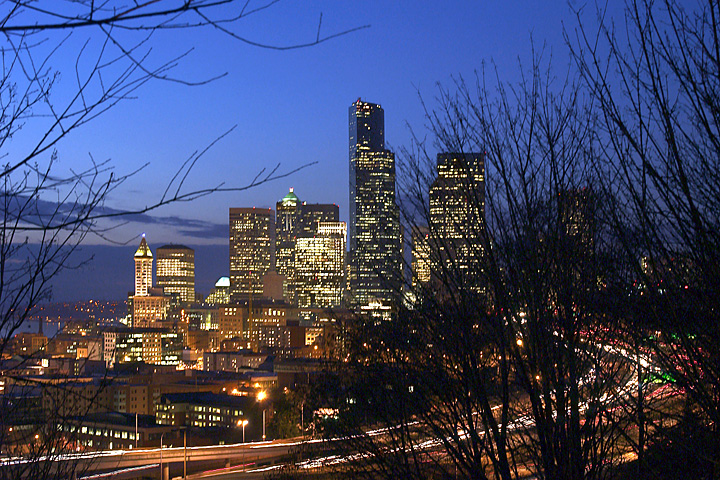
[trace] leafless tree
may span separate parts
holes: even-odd
[[[83,167],[65,172],[57,165],[62,156],[59,146],[62,140],[72,138],[76,131],[122,101],[135,96],[139,88],[150,81],[177,82],[191,86],[209,82],[215,78],[187,79],[174,75],[174,69],[189,52],[158,60],[152,53],[153,38],[162,30],[179,35],[185,30],[212,29],[223,33],[229,39],[268,49],[289,49],[313,46],[357,29],[324,35],[319,22],[317,33],[305,43],[284,45],[264,44],[242,34],[241,19],[265,14],[272,8],[280,8],[277,0],[258,3],[234,0],[160,0],[128,2],[112,0],[19,0],[3,2],[0,8],[1,65],[0,80],[0,154],[4,160],[0,174],[2,184],[0,242],[0,353],[6,352],[7,343],[27,319],[38,302],[49,299],[51,279],[70,265],[71,254],[90,235],[105,235],[104,219],[147,212],[171,203],[189,201],[214,192],[243,190],[293,172],[280,170],[279,165],[259,169],[256,175],[237,185],[218,184],[196,189],[187,186],[193,167],[213,145],[228,133],[220,133],[215,141],[181,161],[159,197],[143,207],[131,210],[107,203],[110,194],[131,180],[136,172],[117,173],[110,161],[90,161]],[[69,476],[69,472],[52,469],[48,461],[74,444],[56,427],[61,418],[46,418],[41,442],[31,439],[19,453],[28,454],[29,462],[2,465],[0,474],[15,478],[41,478]],[[9,380],[13,373],[6,371],[3,412],[0,416],[0,450],[6,455],[12,427],[4,422],[23,414],[23,403],[12,399],[10,386],[23,383]],[[69,54],[75,59],[69,70],[56,65]],[[82,403],[93,399],[95,394],[82,393]],[[58,81],[61,75],[66,80],[60,89]],[[22,372],[22,366],[15,365],[15,372]]]
[[[406,192],[405,221],[422,247],[412,246],[428,272],[413,278],[415,301],[392,321],[361,323],[353,335],[345,404],[339,409],[344,443],[357,453],[352,462],[360,476],[419,478],[607,478],[614,473],[607,466],[633,450],[635,442],[637,369],[624,353],[613,347],[620,334],[617,299],[626,297],[629,268],[614,253],[616,246],[605,226],[602,192],[595,189],[593,104],[571,72],[559,79],[539,54],[517,85],[498,80],[489,86],[481,74],[474,89],[459,79],[451,89],[440,88],[436,108],[426,108],[432,146],[422,141],[404,155],[402,191]],[[436,165],[430,147],[454,159],[453,194],[433,204],[428,197],[442,166]],[[484,161],[484,186],[472,180],[479,168],[467,162],[470,157]],[[458,224],[453,237],[447,233],[450,223]],[[436,209],[450,210],[439,217]]]
[[[613,223],[623,250],[634,269],[638,286],[628,310],[635,313],[636,334],[652,351],[656,363],[685,391],[689,402],[684,412],[698,416],[698,427],[675,435],[674,445],[681,463],[687,468],[686,458],[699,458],[702,465],[696,474],[708,478],[720,478],[720,312],[718,281],[720,270],[720,238],[718,233],[720,205],[719,163],[720,159],[720,53],[720,5],[716,1],[627,0],[624,19],[607,19],[599,10],[600,26],[592,29],[584,11],[578,11],[578,27],[568,34],[568,41],[585,84],[595,99],[598,122],[598,166],[602,188],[615,203]],[[665,412],[672,419],[681,409]]]

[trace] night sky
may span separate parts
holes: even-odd
[[[143,231],[152,250],[166,243],[209,246],[196,256],[199,284],[208,285],[227,273],[228,207],[272,207],[292,186],[300,199],[309,203],[338,203],[342,220],[347,221],[348,191],[348,106],[358,98],[383,105],[387,146],[395,152],[411,141],[410,127],[425,135],[421,96],[432,107],[438,81],[447,86],[460,75],[473,82],[475,70],[496,68],[501,81],[516,81],[519,61],[528,64],[532,43],[563,70],[569,61],[562,32],[575,29],[574,2],[537,0],[485,1],[284,1],[234,26],[235,31],[254,41],[281,46],[312,41],[317,34],[318,20],[322,12],[322,36],[366,25],[364,29],[309,48],[280,51],[249,46],[212,29],[161,32],[152,39],[149,61],[158,63],[192,49],[171,74],[186,81],[201,81],[221,74],[227,75],[205,85],[189,86],[177,82],[155,81],[143,85],[134,94],[60,143],[58,150],[59,168],[74,168],[87,163],[90,155],[97,160],[110,159],[118,173],[127,173],[150,161],[150,165],[107,200],[105,209],[134,209],[155,202],[173,174],[194,151],[201,150],[226,131],[236,127],[201,158],[185,186],[189,189],[220,185],[240,187],[251,181],[262,169],[278,165],[281,173],[314,163],[291,176],[241,192],[215,194],[189,203],[174,204],[137,218],[101,237],[88,236],[83,255],[95,254],[95,263],[72,275],[86,275],[77,288],[67,282],[55,290],[54,300],[89,298],[122,298],[132,287],[132,254]],[[55,66],[64,73],[56,93],[58,100],[72,84],[73,49],[68,47]],[[128,246],[113,248],[98,248],[89,246],[108,244],[108,239]],[[127,262],[126,270],[117,270],[121,262]],[[587,11],[586,18],[594,18],[594,11]]]

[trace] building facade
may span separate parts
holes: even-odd
[[[230,208],[229,215],[230,239],[229,243],[230,251],[230,299],[233,303],[251,296],[261,296],[263,292],[263,276],[274,266],[275,234],[275,212],[271,209],[247,208]]]
[[[163,294],[162,288],[150,288],[147,295],[132,297],[132,326],[137,327],[153,327],[156,323],[165,319],[171,307],[171,299]]]
[[[275,268],[277,273],[285,277],[283,284],[283,296],[291,303],[295,303],[295,295],[294,291],[295,281],[294,277],[295,257],[295,240],[297,236],[300,202],[292,188],[276,205],[276,245]]]
[[[303,316],[303,309],[312,308],[324,308],[339,307],[342,301],[345,282],[345,258],[347,229],[345,222],[318,222],[315,233],[312,237],[298,238],[296,255],[297,259],[297,293],[300,315]]]
[[[140,244],[134,255],[135,271],[135,294],[129,298],[129,311],[131,315],[131,326],[136,327],[149,327],[165,318],[170,307],[170,297],[166,297],[161,288],[153,287],[153,255],[146,241],[145,235],[143,234]]]
[[[395,160],[393,153],[384,148],[384,112],[380,105],[363,102],[359,99],[349,108],[350,203],[349,221],[350,275],[351,304],[356,308],[378,303],[387,306],[396,304],[402,283],[401,247],[402,243],[398,208],[396,203]]]
[[[145,238],[145,234],[143,234],[140,244],[134,255],[135,269],[135,287],[134,296],[147,296],[152,285],[153,255],[149,248]]]
[[[318,224],[322,222],[339,222],[339,206],[336,204],[312,204],[302,203],[299,209],[299,217],[297,237],[313,237],[317,232]]]
[[[417,226],[413,228],[411,241],[412,243],[412,258],[411,263],[412,277],[411,284],[415,292],[421,286],[429,283],[431,279],[432,265],[433,256],[430,247],[429,229],[424,226]]]
[[[437,157],[437,177],[429,190],[429,234],[427,250],[433,262],[445,262],[454,266],[450,271],[455,271],[465,279],[479,286],[482,271],[481,261],[484,255],[485,227],[485,174],[483,153],[440,153]]]
[[[163,288],[165,295],[171,296],[174,300],[187,303],[195,302],[195,261],[194,250],[188,247],[180,245],[165,245],[158,248],[156,252],[157,256],[157,269],[156,274],[157,282],[157,286]]]
[[[276,247],[275,266],[277,273],[283,276],[283,298],[292,305],[299,305],[297,290],[299,283],[303,281],[297,277],[298,269],[304,269],[306,259],[297,259],[297,252],[299,239],[306,239],[316,237],[319,224],[325,222],[339,222],[339,208],[337,204],[308,204],[300,201],[291,188],[290,192],[277,203],[276,236]]]

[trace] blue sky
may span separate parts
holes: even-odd
[[[231,128],[236,127],[201,158],[186,184],[187,189],[221,185],[239,188],[252,180],[262,169],[278,165],[283,173],[313,163],[294,175],[243,192],[221,193],[189,203],[176,204],[150,213],[153,218],[139,217],[110,234],[111,240],[135,243],[135,237],[146,231],[149,243],[227,244],[228,207],[272,207],[292,187],[303,202],[340,204],[341,218],[347,220],[348,191],[347,114],[349,105],[358,98],[381,104],[385,110],[386,142],[395,151],[411,141],[408,125],[422,133],[424,122],[420,94],[431,106],[437,81],[448,86],[457,75],[472,79],[475,71],[494,61],[502,80],[512,81],[517,75],[518,61],[530,58],[531,38],[555,57],[555,63],[563,67],[568,63],[562,35],[564,25],[572,27],[574,20],[569,3],[530,0],[522,1],[313,1],[285,0],[233,27],[236,32],[257,42],[279,45],[302,44],[315,38],[321,12],[323,36],[366,25],[370,27],[310,48],[282,51],[252,47],[213,29],[161,32],[151,40],[149,61],[156,63],[192,49],[172,74],[190,82],[227,74],[205,85],[190,87],[173,82],[153,81],[134,92],[136,98],[124,101],[62,142],[58,149],[61,168],[76,167],[91,156],[97,160],[110,159],[119,173],[129,172],[148,162],[149,166],[109,198],[106,208],[135,208],[153,203],[183,161]],[[57,95],[72,87],[71,65],[73,49],[65,52],[67,63],[57,65],[63,73]],[[89,243],[105,243],[98,237],[89,237]]]

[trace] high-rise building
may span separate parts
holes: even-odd
[[[294,191],[291,187],[288,194],[276,203],[276,247],[275,268],[277,273],[285,277],[283,284],[283,296],[291,303],[295,303],[295,295],[294,290],[295,240],[297,232],[299,217],[300,202]]]
[[[346,238],[346,222],[319,222],[314,237],[298,237],[296,248],[296,265],[298,305],[303,316],[302,308],[322,308],[337,307],[341,305],[344,287]]]
[[[596,229],[597,199],[593,191],[590,187],[585,187],[566,190],[558,194],[558,207],[561,221],[564,226],[565,233],[571,241],[572,247],[584,250],[583,255],[589,255],[594,249]]]
[[[145,238],[145,234],[143,234],[140,244],[134,255],[135,269],[135,296],[147,296],[152,285],[152,278],[153,256],[148,246]]]
[[[220,277],[215,284],[215,286],[211,292],[205,299],[204,303],[208,305],[221,305],[228,304],[230,301],[229,293],[230,287],[230,281],[229,277]]]
[[[194,302],[195,298],[195,271],[194,250],[188,247],[180,245],[165,245],[157,249],[157,270],[156,274],[157,282],[157,286],[163,288],[166,295],[171,296],[182,302]]]
[[[319,222],[339,222],[339,207],[335,204],[311,204],[303,203],[300,207],[300,212],[297,233],[297,237],[310,237],[315,235],[317,231]]]
[[[430,249],[429,228],[422,226],[413,227],[412,236],[412,258],[411,262],[412,278],[412,286],[414,290],[420,285],[428,284],[431,280],[432,264],[432,253]]]
[[[481,261],[484,254],[483,241],[485,225],[485,181],[484,156],[479,153],[442,153],[437,155],[437,177],[430,189],[429,230],[430,242],[437,260],[451,263],[459,275],[466,278],[481,274]]]
[[[253,296],[261,296],[263,292],[263,276],[274,266],[275,228],[275,215],[273,209],[247,208],[230,208],[229,214],[230,246],[230,298],[233,302]]]
[[[315,236],[319,223],[324,222],[339,222],[339,207],[335,204],[308,204],[300,201],[291,187],[287,195],[277,202],[276,235],[276,245],[275,268],[277,273],[285,277],[283,284],[283,297],[292,305],[296,305],[298,301],[296,291],[297,286],[296,269],[296,247],[298,238],[307,238]]]
[[[363,102],[359,99],[349,107],[350,207],[349,218],[350,270],[351,302],[356,308],[379,302],[386,306],[396,304],[402,283],[401,240],[399,213],[395,196],[395,159],[393,153],[384,148],[384,113],[380,105]]]
[[[156,322],[163,320],[166,316],[170,305],[170,298],[165,296],[161,289],[152,287],[153,269],[153,256],[143,233],[140,245],[134,255],[135,269],[135,295],[130,298],[131,303],[132,325],[136,327],[152,326]]]

